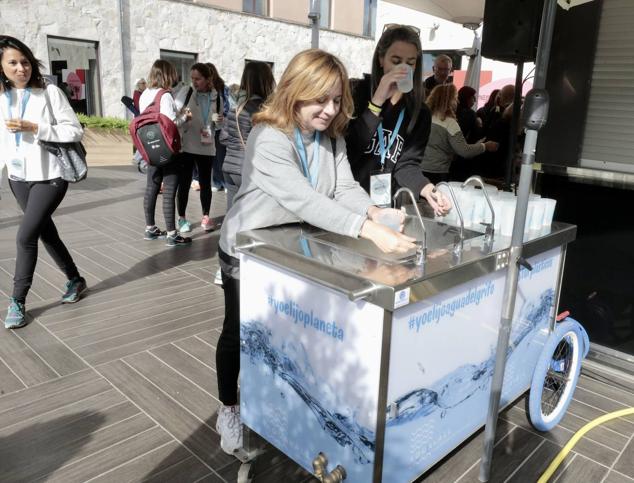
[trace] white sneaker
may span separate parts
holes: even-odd
[[[240,420],[240,405],[228,406],[223,405],[219,407],[216,425],[216,429],[221,438],[220,445],[222,450],[227,454],[231,455],[243,446],[243,426]]]
[[[221,270],[219,267],[216,273],[214,280],[214,284],[221,286],[223,285],[222,279]]]

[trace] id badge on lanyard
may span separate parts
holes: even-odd
[[[209,145],[213,143],[213,138],[211,126],[207,125],[201,128],[200,135],[200,140],[201,144],[205,145]]]
[[[375,205],[381,207],[387,207],[391,206],[391,195],[392,191],[391,187],[392,173],[385,171],[385,159],[391,147],[396,139],[403,120],[405,112],[403,108],[400,113],[393,131],[388,141],[388,145],[385,147],[385,142],[382,123],[379,123],[377,130],[377,135],[379,142],[381,161],[381,170],[371,173],[370,180],[370,197]]]
[[[24,181],[26,178],[26,159],[23,153],[22,136],[23,132],[17,132],[14,134],[15,138],[15,150],[9,162],[9,178],[16,181]],[[23,119],[27,104],[30,97],[30,89],[26,89],[22,97],[18,98],[16,103],[18,111],[16,117],[14,118]],[[10,90],[6,90],[5,94],[7,102],[9,118],[13,118],[11,108],[11,95]]]

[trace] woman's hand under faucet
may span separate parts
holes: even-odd
[[[372,241],[379,249],[385,253],[403,254],[416,249],[417,247],[415,243],[416,239],[395,231],[388,227],[375,222],[368,218],[363,224],[360,233],[360,237]]]
[[[442,192],[438,191],[432,183],[428,183],[421,191],[421,196],[425,198],[433,209],[436,216],[443,216],[447,214],[452,208],[452,204],[448,197],[445,196]]]

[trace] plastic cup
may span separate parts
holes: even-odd
[[[542,198],[542,202],[544,205],[544,214],[542,222],[542,226],[550,226],[552,222],[555,209],[557,200],[546,198]]]
[[[505,198],[503,202],[502,209],[500,225],[500,231],[503,236],[508,237],[512,236],[513,227],[515,215],[516,207],[516,199]]]
[[[532,219],[535,207],[535,203],[534,202],[529,200],[526,216],[524,228],[524,234],[526,234],[530,231],[530,227],[531,219]]]
[[[212,113],[211,118],[212,122],[217,123],[219,118],[219,117],[218,113]]]
[[[540,230],[543,224],[543,220],[545,212],[545,205],[542,199],[538,199],[530,200],[530,203],[534,203],[534,209],[531,220],[530,225],[530,230]]]
[[[402,64],[398,67],[405,71],[407,75],[402,79],[397,82],[397,88],[400,92],[405,93],[410,92],[413,88],[413,70],[411,66],[407,64]]]

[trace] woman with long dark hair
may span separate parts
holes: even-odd
[[[251,119],[260,109],[262,105],[275,88],[275,81],[270,67],[266,62],[253,61],[246,64],[242,75],[240,88],[237,94],[237,103],[235,108],[229,110],[225,123],[226,138],[222,139],[227,149],[223,167],[223,176],[227,193],[227,212],[231,207],[235,196],[241,184],[241,173],[247,139],[252,127]]]
[[[68,250],[59,235],[52,216],[66,194],[68,183],[61,178],[62,173],[55,156],[51,154],[40,145],[38,141],[69,142],[81,141],[83,130],[64,93],[54,85],[46,85],[40,71],[42,65],[34,56],[30,48],[16,38],[0,35],[0,91],[3,121],[0,125],[0,160],[8,168],[9,186],[24,214],[19,227],[16,240],[17,249],[13,289],[4,323],[7,329],[15,329],[26,325],[25,303],[33,278],[38,255],[38,239],[42,241],[44,247],[68,279],[61,303],[75,303],[86,289],[86,281],[80,274]]]
[[[215,122],[215,130],[216,152],[213,162],[212,175],[212,187],[213,191],[220,191],[224,189],[224,181],[222,172],[222,168],[226,154],[226,147],[219,139],[225,116],[228,114],[229,102],[229,91],[224,81],[213,63],[206,64],[210,69],[212,77],[211,81],[213,90],[218,97],[219,101],[217,104],[218,108],[216,112],[218,116],[217,122]]]
[[[430,132],[431,116],[424,103],[424,89],[422,79],[422,50],[418,32],[414,28],[403,25],[394,25],[384,31],[375,48],[372,63],[372,73],[358,84],[354,93],[355,107],[355,117],[350,124],[346,137],[348,155],[354,177],[371,195],[374,202],[385,205],[391,201],[391,196],[399,187],[407,187],[417,196],[424,197],[438,215],[447,212],[451,207],[449,200],[436,191],[434,186],[422,173],[420,164]],[[403,93],[397,86],[412,75],[413,89]]]

